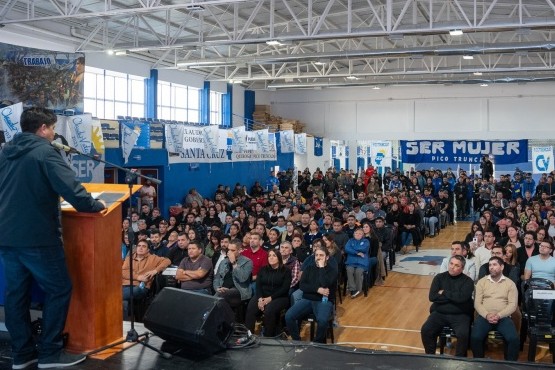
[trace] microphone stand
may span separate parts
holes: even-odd
[[[131,224],[128,230],[128,237],[129,243],[127,246],[127,254],[129,258],[129,277],[131,292],[129,301],[130,313],[130,328],[127,333],[126,338],[111,344],[101,347],[86,354],[88,356],[95,354],[125,343],[138,343],[156,352],[166,359],[171,359],[172,355],[154,347],[147,342],[152,334],[148,330],[139,335],[135,328],[134,304],[133,265],[132,247],[134,240],[134,233]],[[83,153],[73,147],[65,146],[63,148],[53,145],[58,149],[63,150],[70,154],[76,154],[84,156],[99,162],[107,164],[125,172],[125,181],[128,185],[129,192],[127,217],[131,220],[132,206],[131,198],[133,193],[132,189],[138,176],[157,184],[161,184],[161,180],[140,174],[131,169],[125,168],[104,160],[97,156]],[[130,346],[122,349],[123,351],[132,347]]]

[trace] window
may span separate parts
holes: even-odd
[[[160,119],[181,121],[198,123],[200,116],[199,89],[188,86],[162,81],[158,81],[157,96],[157,117]]]
[[[210,124],[215,125],[222,125],[222,94],[214,91],[210,91]]]
[[[143,77],[120,73],[86,66],[84,82],[84,110],[96,117],[103,119],[115,119],[119,116],[129,116],[143,118],[145,114],[145,103],[144,105],[145,86]]]

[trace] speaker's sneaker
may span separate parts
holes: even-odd
[[[59,354],[43,359],[39,359],[38,366],[39,369],[59,368],[68,367],[75,365],[82,362],[86,359],[86,356],[81,354],[73,354],[66,352],[62,350]]]

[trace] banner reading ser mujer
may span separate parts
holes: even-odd
[[[481,140],[477,141],[465,140],[456,141],[442,140],[425,140],[409,141],[401,140],[401,158],[404,163],[474,163],[479,164],[484,155],[493,156],[496,164],[510,164],[528,162],[528,140],[499,141],[489,141]]]

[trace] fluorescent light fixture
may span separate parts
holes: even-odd
[[[478,72],[473,72],[473,75],[478,76],[482,76],[482,72],[480,72],[476,71]]]
[[[323,66],[327,64],[323,61],[317,61],[313,63],[318,66]]]
[[[463,59],[466,60],[472,60],[474,59],[473,55],[463,55]]]
[[[378,86],[373,86],[372,89],[375,90],[379,90],[382,89]]]
[[[270,46],[279,46],[283,45],[280,41],[276,40],[268,40],[270,41],[266,41],[266,44]]]
[[[463,31],[460,29],[452,29],[454,30],[450,30],[449,33],[452,36],[461,36],[463,35]]]
[[[391,40],[403,40],[404,36],[404,34],[400,33],[396,33],[398,34],[389,34],[388,38]]]
[[[350,75],[345,78],[348,80],[358,80],[359,78],[355,76],[351,75]]]
[[[235,84],[241,84],[244,82],[241,80],[233,80],[233,79],[229,81],[230,83]]]
[[[113,55],[114,53],[114,51],[110,49],[105,51],[107,52],[106,53],[109,55]]]
[[[482,87],[486,87],[489,85],[486,83],[481,83],[480,86]]]
[[[184,8],[192,12],[201,12],[205,10],[205,8],[201,5],[195,4],[192,4],[188,5]]]
[[[129,54],[130,53],[126,50],[118,50],[120,51],[115,51],[115,55],[118,56],[124,56]]]

